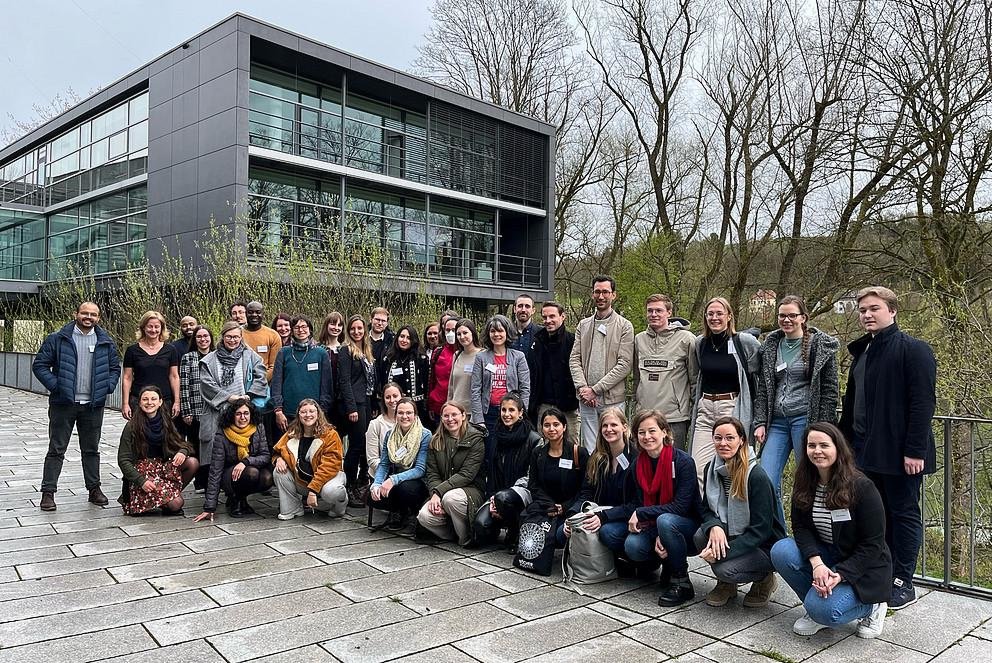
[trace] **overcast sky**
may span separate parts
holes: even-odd
[[[10,117],[27,121],[34,118],[32,104],[44,105],[69,87],[83,98],[96,88],[104,86],[138,68],[234,12],[239,11],[338,48],[399,69],[409,69],[430,20],[428,0],[116,0],[31,0],[27,2],[2,0],[3,37],[0,41],[0,128],[12,125]]]

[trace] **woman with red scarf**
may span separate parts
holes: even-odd
[[[632,425],[640,451],[635,462],[635,478],[643,506],[636,508],[628,521],[629,532],[624,546],[627,557],[634,563],[647,562],[656,556],[661,559],[662,569],[660,580],[661,595],[658,602],[663,607],[677,606],[694,597],[694,591],[688,575],[687,555],[696,554],[692,538],[700,524],[700,497],[693,458],[687,453],[673,446],[673,432],[663,414],[655,409],[640,412],[634,419]]]

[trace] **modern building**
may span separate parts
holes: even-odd
[[[69,273],[90,273],[104,280],[147,260],[154,265],[175,254],[209,274],[209,265],[197,248],[212,226],[227,227],[245,248],[248,264],[278,264],[296,251],[338,249],[359,256],[375,255],[387,277],[378,286],[486,302],[511,299],[522,289],[540,297],[553,292],[554,127],[347,53],[237,13],[182,44],[0,150],[0,292],[9,297],[38,292]]]

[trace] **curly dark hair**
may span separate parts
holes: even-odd
[[[811,432],[819,432],[828,436],[832,441],[836,449],[836,458],[826,487],[825,506],[830,509],[838,509],[849,508],[853,501],[853,486],[856,479],[863,474],[856,467],[853,451],[841,430],[833,424],[825,422],[816,422],[809,425],[804,435],[804,444]],[[804,511],[812,508],[817,486],[820,479],[818,470],[810,460],[807,454],[803,453],[797,464],[795,483],[792,494],[792,505]]]
[[[218,416],[218,430],[222,430],[229,427],[233,426],[235,421],[235,413],[243,404],[249,408],[250,415],[249,422],[254,425],[258,426],[261,422],[259,411],[249,399],[237,402],[228,404],[223,408]]]

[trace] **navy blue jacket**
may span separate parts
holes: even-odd
[[[72,322],[46,337],[33,362],[32,369],[34,374],[50,392],[50,404],[73,404],[75,395],[77,359],[75,345],[72,339],[73,329],[76,323]],[[116,344],[102,328],[95,326],[94,331],[97,335],[97,343],[94,351],[90,406],[94,408],[103,407],[109,394],[114,391],[121,374],[120,356]]]
[[[936,406],[936,359],[928,344],[900,331],[895,323],[874,335],[866,334],[847,346],[855,362],[865,355],[865,385],[856,384],[852,363],[844,399],[840,428],[852,443],[858,467],[865,471],[898,475],[904,474],[904,457],[924,459],[924,473],[933,473],[936,468],[935,447],[932,422]],[[856,439],[853,431],[855,398],[858,389],[865,389],[868,431],[865,439]],[[870,342],[870,352],[864,354]]]
[[[663,513],[669,513],[691,519],[699,522],[702,509],[695,462],[691,455],[681,449],[675,448],[673,461],[675,474],[674,494],[672,501],[664,505],[644,506],[643,491],[636,479],[636,471],[633,462],[630,469],[630,473],[634,478],[638,493],[637,498],[638,506],[636,510],[639,520],[654,521]]]

